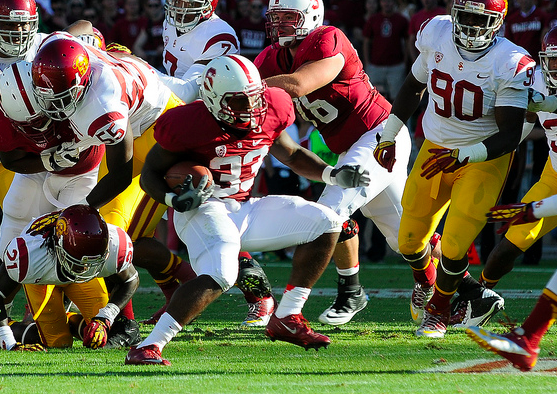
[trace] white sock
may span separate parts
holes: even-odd
[[[351,276],[358,273],[359,271],[359,263],[354,267],[353,267],[345,269],[336,268],[338,275],[343,276]]]
[[[308,288],[298,287],[293,287],[287,286],[287,287],[277,308],[275,314],[278,318],[282,318],[291,315],[296,314],[300,314],[303,307],[312,289]]]
[[[167,343],[182,330],[182,326],[169,314],[166,311],[161,317],[149,335],[141,344],[137,346],[139,348],[154,344],[158,346],[159,349],[162,353],[162,350]]]

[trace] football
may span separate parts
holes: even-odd
[[[198,163],[190,161],[178,162],[170,168],[165,175],[165,179],[169,187],[177,194],[181,193],[180,187],[189,173],[193,176],[193,186],[197,187],[203,175],[208,175],[208,182],[206,188],[212,184],[213,180],[213,176],[208,168]]]

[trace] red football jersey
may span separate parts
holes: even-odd
[[[259,68],[262,78],[293,72],[306,62],[315,61],[334,56],[341,52],[345,60],[345,65],[337,77],[331,83],[316,90],[305,96],[295,99],[296,109],[303,118],[313,123],[323,136],[329,148],[335,153],[339,154],[345,151],[365,133],[373,128],[386,119],[391,109],[391,105],[370,83],[355,49],[342,31],[332,26],[321,26],[309,34],[301,43],[291,64],[289,64],[287,48],[279,48],[267,47],[256,59],[254,63]]]
[[[268,109],[266,117],[260,131],[250,131],[246,136],[241,138],[234,134],[234,130],[217,121],[208,110],[203,102],[199,100],[185,106],[180,106],[169,110],[158,119],[155,125],[155,138],[162,147],[169,151],[183,153],[184,160],[192,160],[210,168],[217,187],[213,195],[217,197],[228,197],[241,201],[247,200],[250,196],[255,177],[270,147],[281,132],[294,122],[295,116],[292,102],[289,95],[283,89],[273,88],[268,88],[265,93]]]
[[[73,141],[74,133],[70,128],[68,122],[53,122],[51,126],[55,128],[55,133],[59,138],[43,145],[39,145],[34,141],[25,136],[23,132],[19,131],[7,117],[0,113],[0,151],[7,152],[18,149],[26,152],[38,154],[42,151],[58,145],[63,142],[68,142]],[[104,145],[93,146],[80,153],[80,158],[77,164],[72,167],[54,173],[66,175],[74,175],[83,174],[90,171],[96,167],[101,161],[105,151]]]

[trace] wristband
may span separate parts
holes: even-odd
[[[9,350],[14,346],[16,345],[16,341],[12,331],[10,327],[8,326],[0,326],[0,349],[5,347],[5,350]]]
[[[334,183],[331,177],[331,174],[334,169],[334,167],[332,166],[328,166],[323,170],[322,177],[323,182],[329,185],[334,185]]]
[[[482,162],[486,160],[488,154],[486,146],[481,142],[474,145],[465,147],[459,148],[458,159],[461,163],[468,157],[470,163]]]
[[[538,219],[545,217],[556,216],[557,214],[557,196],[556,195],[540,200],[542,201],[532,202],[532,212],[534,217]]]
[[[112,303],[109,302],[105,307],[101,308],[95,317],[98,317],[103,318],[109,321],[111,326],[117,316],[120,312],[120,308],[116,305]]]
[[[177,194],[170,192],[165,194],[165,205],[170,206],[168,207],[173,207],[172,202],[174,197],[178,195]]]
[[[393,142],[401,129],[404,125],[404,122],[395,115],[396,114],[391,113],[388,117],[382,132],[381,135],[381,142],[388,141]]]
[[[532,131],[534,127],[535,123],[531,123],[527,121],[524,121],[523,126],[521,138],[520,142],[521,142],[528,137],[528,136]]]

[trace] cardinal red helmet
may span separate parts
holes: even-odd
[[[302,40],[312,31],[323,24],[324,14],[324,6],[322,0],[274,0],[270,2],[266,15],[268,21],[266,24],[267,35],[275,46],[282,47],[286,47],[290,46],[296,42]]]
[[[551,89],[557,89],[557,27],[554,27],[545,35],[542,41],[542,49],[539,53],[542,73],[547,87]]]
[[[93,34],[81,34],[77,36],[78,38],[87,44],[88,44],[98,49],[100,49],[104,51],[106,50],[106,44],[105,39],[102,33],[97,28],[93,27],[92,30],[93,30]]]
[[[33,0],[1,0],[0,5],[0,52],[4,57],[17,58],[23,58],[33,43],[36,34],[38,29],[39,18],[35,1]]]
[[[61,120],[68,119],[76,111],[78,104],[85,94],[90,82],[92,72],[88,53],[84,46],[78,40],[64,37],[49,39],[41,46],[32,64],[32,77],[35,96],[40,107],[48,117],[54,120]]]
[[[507,0],[454,0],[451,13],[453,24],[453,38],[456,45],[464,49],[473,51],[482,50],[488,47],[494,40],[498,31],[501,27],[508,9],[508,4]]]
[[[74,205],[62,210],[56,222],[54,235],[55,251],[58,262],[66,272],[71,275],[76,282],[86,282],[97,276],[101,270],[108,256],[109,234],[107,224],[96,209],[86,205]]]
[[[0,75],[0,97],[2,97],[0,104],[0,108],[6,117],[10,119],[16,128],[39,147],[45,148],[58,142],[55,133],[54,122],[45,115],[41,110],[33,94],[31,74],[31,63],[24,61],[19,61],[12,64],[3,71]]]
[[[205,104],[214,117],[234,128],[241,130],[258,132],[265,119],[267,111],[267,102],[264,96],[266,85],[261,79],[258,70],[250,60],[240,55],[229,55],[217,57],[208,63],[203,74],[200,90],[200,95]]]
[[[211,17],[217,6],[218,0],[166,0],[164,4],[166,21],[169,25],[173,26],[182,33],[185,33],[191,30],[195,27],[202,21]]]

